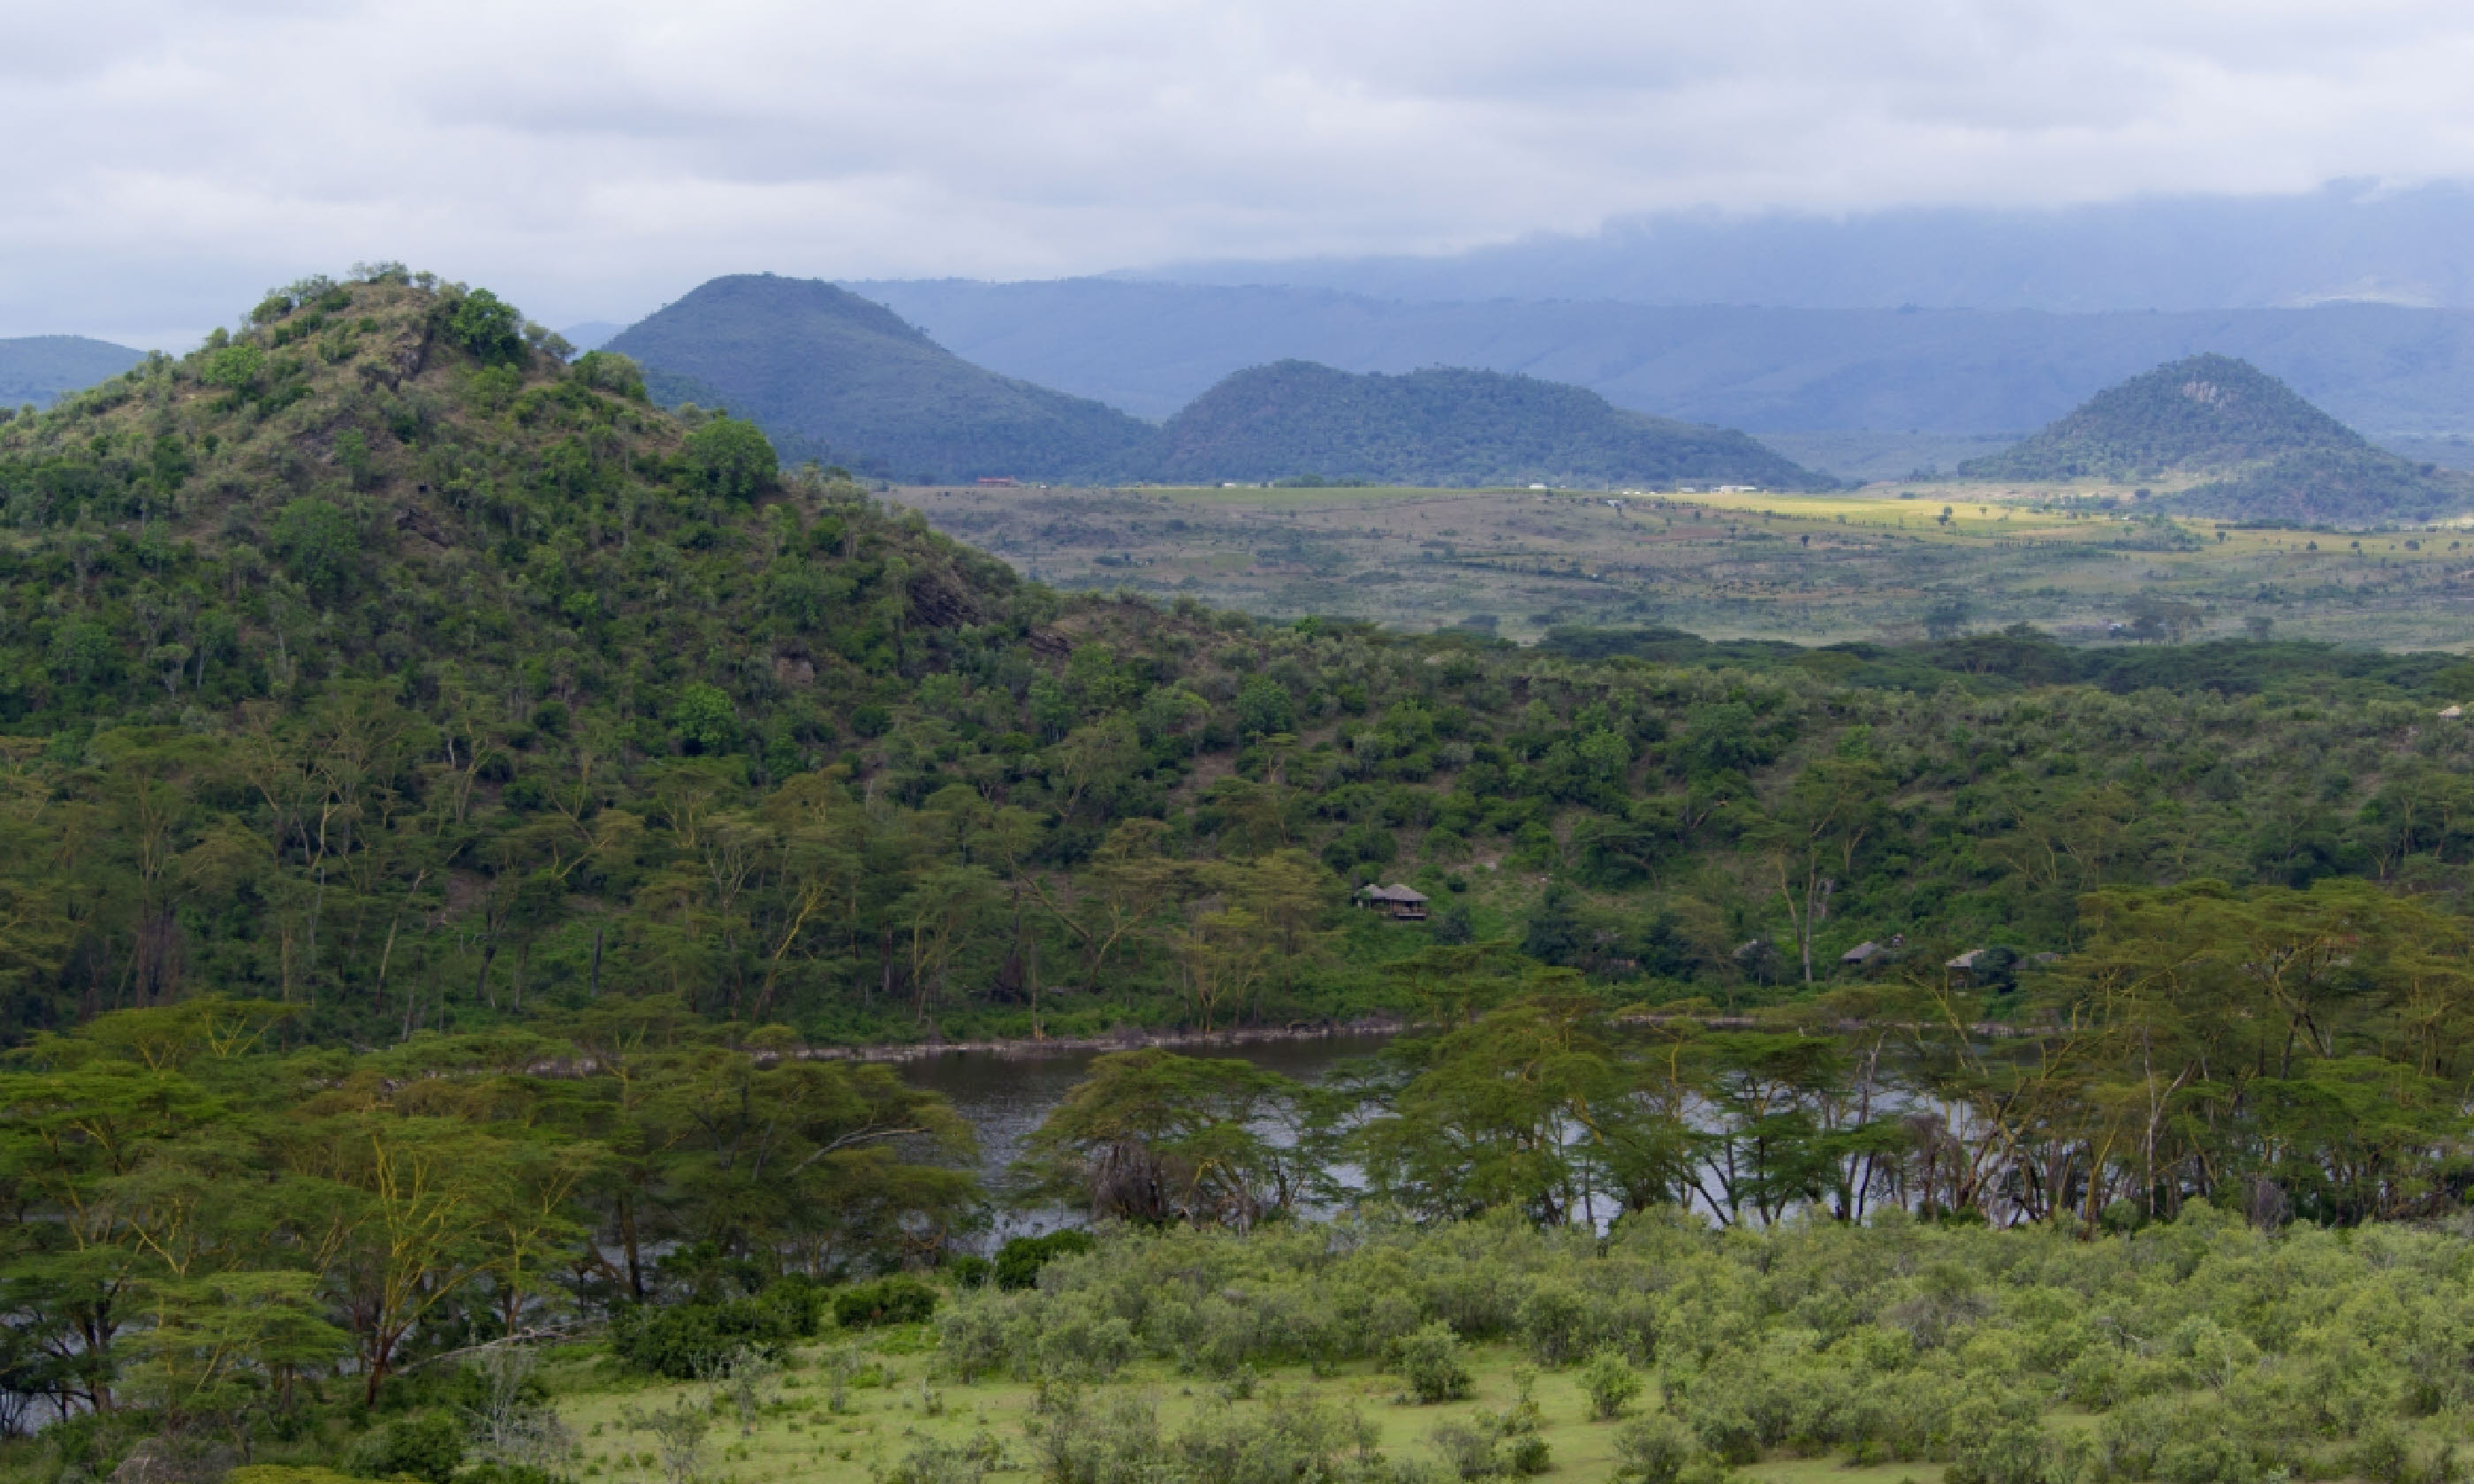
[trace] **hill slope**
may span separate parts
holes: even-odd
[[[13,408],[30,403],[44,408],[61,395],[92,385],[124,371],[145,358],[142,353],[115,344],[81,336],[54,335],[0,340],[0,407]]]
[[[2182,470],[2225,468],[2300,452],[2359,451],[2369,446],[2364,438],[2247,362],[2207,352],[2168,363],[2098,393],[2075,410],[2004,452],[1966,463],[1958,472],[1970,477],[2053,481],[2094,475],[2122,479]]]
[[[1400,375],[1352,374],[1310,362],[1283,361],[1232,374],[1170,419],[1140,467],[1144,476],[1171,483],[1267,479],[1310,473],[1414,484],[1480,485],[1556,479],[1597,483],[1703,481],[1798,489],[1828,488],[1833,482],[1796,466],[1739,432],[1680,422],[1618,409],[1586,389],[1525,376],[1472,370],[1432,370]]]
[[[2215,475],[2175,496],[2176,507],[2197,514],[2251,519],[2354,525],[2423,519],[2474,503],[2474,479],[2407,460],[2381,448],[2246,362],[2214,353],[2169,363],[2100,393],[2075,411],[2003,453],[1959,465],[1961,477],[2051,482],[2092,475],[2119,480],[2198,472]]]
[[[655,395],[671,403],[716,397],[760,423],[791,459],[811,458],[893,478],[942,481],[987,475],[1059,476],[1104,465],[1150,438],[1150,426],[1110,407],[987,371],[950,353],[888,309],[827,283],[764,275],[717,277],[610,340],[608,347],[644,365]]]

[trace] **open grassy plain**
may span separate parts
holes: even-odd
[[[983,1435],[1003,1451],[996,1478],[1038,1478],[1026,1424],[1035,1420],[1036,1385],[992,1377],[962,1385],[938,1375],[934,1338],[919,1325],[862,1334],[854,1343],[860,1383],[846,1387],[838,1411],[831,1403],[830,1344],[802,1351],[748,1425],[726,1394],[707,1385],[649,1381],[585,1361],[553,1375],[563,1417],[583,1448],[582,1478],[615,1484],[668,1484],[655,1435],[629,1421],[686,1405],[709,1408],[713,1421],[701,1451],[702,1477],[723,1484],[868,1484],[901,1464],[923,1441],[961,1447]],[[1261,1411],[1311,1400],[1360,1416],[1373,1426],[1389,1458],[1434,1462],[1433,1430],[1513,1408],[1525,1379],[1540,1409],[1540,1433],[1550,1447],[1551,1478],[1586,1484],[1615,1478],[1617,1423],[1593,1422],[1577,1368],[1542,1371],[1525,1363],[1516,1346],[1474,1346],[1468,1360],[1475,1392],[1468,1399],[1427,1405],[1403,1401],[1401,1380],[1361,1361],[1318,1377],[1305,1366],[1275,1368],[1244,1391],[1154,1362],[1136,1363],[1089,1393],[1096,1409],[1117,1395],[1142,1396],[1155,1403],[1163,1430],[1176,1434],[1208,1407]],[[1800,1457],[1782,1449],[1734,1475],[1734,1484],[1886,1484],[1938,1477],[1941,1464],[1916,1461],[1857,1468],[1835,1456]],[[1654,1391],[1629,1407],[1628,1416],[1658,1407]]]
[[[2128,488],[1944,484],[1879,485],[1849,494],[1648,493],[1402,489],[902,489],[891,493],[937,526],[1055,586],[1185,596],[1267,616],[1324,614],[1426,631],[1469,622],[1519,640],[1558,624],[1675,627],[1713,637],[1816,642],[1917,638],[1935,612],[1973,631],[2027,621],[2071,640],[2104,641],[2146,598],[2195,608],[2189,637],[2238,635],[2264,618],[2277,634],[2392,648],[2462,648],[2474,637],[2474,532],[2457,526],[2368,533],[2239,528],[2218,520],[2164,517]]]

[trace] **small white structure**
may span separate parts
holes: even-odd
[[[2438,714],[2440,719],[2451,720],[2461,719],[2464,713],[2463,706],[2459,705],[2452,705],[2440,710]]]

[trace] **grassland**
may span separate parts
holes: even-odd
[[[892,497],[1037,578],[1068,588],[1127,588],[1286,617],[1314,613],[1425,630],[1467,623],[1521,640],[1557,624],[1674,627],[1714,637],[1822,642],[1918,637],[1929,613],[1959,611],[1968,630],[2029,622],[2071,640],[2106,641],[2144,597],[2197,609],[2193,637],[2238,634],[2264,618],[2277,634],[2392,648],[2462,648],[2474,638],[2474,531],[2436,527],[2367,534],[2239,528],[2218,520],[2163,517],[2129,488],[1934,483],[1819,495],[1376,489],[896,490]]]
[[[883,1331],[861,1351],[858,1383],[849,1387],[839,1412],[831,1408],[824,1361],[831,1346],[801,1352],[751,1425],[712,1386],[643,1381],[582,1359],[548,1376],[561,1393],[560,1412],[583,1448],[582,1477],[611,1484],[667,1484],[653,1435],[629,1426],[629,1418],[686,1404],[713,1406],[716,1421],[704,1446],[704,1478],[718,1484],[862,1484],[897,1464],[923,1439],[958,1446],[983,1432],[1006,1451],[996,1477],[1033,1479],[1024,1424],[1032,1415],[1036,1386],[1001,1379],[959,1385],[936,1375],[934,1342],[918,1326]],[[1480,1410],[1503,1412],[1516,1400],[1524,1377],[1532,1385],[1557,1479],[1590,1484],[1614,1477],[1616,1424],[1593,1422],[1575,1369],[1538,1372],[1509,1344],[1477,1347],[1470,1355],[1475,1393],[1467,1400],[1431,1405],[1404,1403],[1398,1379],[1359,1362],[1319,1378],[1303,1367],[1274,1370],[1241,1397],[1228,1386],[1148,1361],[1129,1367],[1092,1395],[1132,1392],[1154,1400],[1164,1429],[1175,1433],[1202,1407],[1273,1408],[1306,1396],[1357,1413],[1379,1429],[1383,1452],[1396,1458],[1432,1458],[1428,1433],[1443,1424],[1467,1421]],[[1780,1455],[1740,1471],[1738,1484],[1889,1484],[1939,1475],[1938,1463],[1852,1467],[1838,1458]]]

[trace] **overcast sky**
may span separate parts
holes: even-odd
[[[765,270],[814,276],[1049,276],[1187,258],[1444,251],[1675,205],[1836,210],[1906,203],[2062,203],[2149,192],[2300,190],[2338,175],[2409,181],[2474,175],[2474,7],[2438,0],[1465,0],[1176,4],[1161,0],[87,0],[2,10],[0,335],[71,331],[179,347],[240,313],[270,282],[385,257],[500,289],[545,323],[634,319],[716,273]]]

